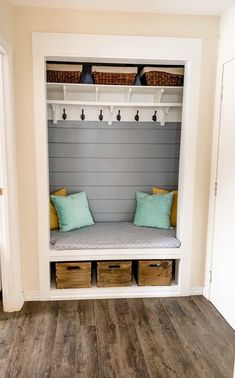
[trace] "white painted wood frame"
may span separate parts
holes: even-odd
[[[34,106],[35,110],[35,131],[37,168],[38,240],[40,291],[40,300],[56,299],[103,298],[159,296],[174,295],[190,295],[191,260],[193,225],[193,212],[198,116],[201,58],[201,39],[143,37],[131,36],[89,35],[46,33],[33,33]],[[178,215],[177,224],[177,236],[182,243],[180,248],[175,249],[113,250],[100,250],[54,251],[49,248],[49,193],[47,125],[46,96],[45,62],[48,58],[56,60],[102,62],[118,63],[159,64],[185,64],[185,77],[180,158]],[[49,261],[73,260],[142,259],[167,258],[173,258],[181,260],[177,285],[166,288],[155,287],[150,289],[137,287],[113,289],[108,291],[101,288],[84,289],[56,290],[50,288]]]
[[[210,188],[209,197],[208,225],[207,234],[207,252],[206,257],[205,280],[203,294],[210,301],[210,294],[212,275],[212,266],[213,250],[214,228],[215,216],[217,181],[218,157],[219,140],[220,132],[220,118],[221,114],[222,94],[223,72],[224,64],[222,60],[218,62],[217,71],[217,81],[215,97],[214,122],[211,164]]]
[[[1,35],[0,38],[0,55],[2,72],[1,73],[0,85],[3,85],[0,89],[0,119],[1,125],[0,129],[1,147],[0,153],[2,176],[3,181],[0,184],[3,188],[3,196],[0,197],[2,216],[5,220],[0,224],[1,252],[0,250],[2,283],[3,303],[4,311],[10,312],[20,310],[24,302],[22,288],[21,276],[20,253],[19,224],[18,201],[16,162],[15,130],[14,130],[12,78],[13,78],[12,67],[12,52],[10,47]]]

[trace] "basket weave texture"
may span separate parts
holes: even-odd
[[[183,86],[184,78],[184,76],[180,74],[175,74],[167,72],[159,71],[150,71],[145,73],[145,77],[147,85],[150,86]]]
[[[114,85],[133,85],[136,77],[136,73],[122,73],[102,72],[93,72],[93,76],[94,78],[95,84]]]
[[[47,82],[66,83],[79,83],[80,79],[81,73],[80,71],[66,71],[60,70],[62,71],[56,70],[47,70]]]

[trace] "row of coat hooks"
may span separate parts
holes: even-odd
[[[139,110],[137,110],[135,117],[134,115],[134,120],[137,122],[139,122],[140,117],[139,114]],[[157,122],[157,110],[155,110],[153,116],[152,115],[152,120],[153,122]],[[81,111],[80,119],[83,121],[85,120],[85,113],[83,108]],[[101,109],[100,112],[98,116],[98,120],[102,122],[103,120],[103,112]],[[118,110],[118,113],[116,117],[116,119],[119,123],[121,120],[121,112],[122,111]],[[62,119],[65,120],[67,119],[67,114],[64,107],[62,115]]]

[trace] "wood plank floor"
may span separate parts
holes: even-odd
[[[0,378],[7,378],[21,377],[26,378],[43,377],[66,378],[77,377],[84,378],[88,377],[97,378],[162,377],[215,378],[219,377],[232,378],[234,356],[235,352],[235,336],[233,331],[211,304],[201,296],[179,298],[139,299],[48,302],[27,302],[20,313],[4,313],[0,308]]]

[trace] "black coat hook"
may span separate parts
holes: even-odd
[[[62,116],[63,120],[66,120],[67,119],[67,115],[65,111],[65,109],[63,109],[63,112]]]
[[[153,117],[152,115],[152,119],[155,123],[157,120],[157,111],[155,110]]]
[[[100,110],[99,119],[101,121],[103,121],[103,117],[102,110]]]
[[[118,110],[118,113],[116,117],[117,121],[120,122],[121,121],[121,117],[120,110]]]
[[[137,112],[135,116],[135,121],[138,122],[139,120],[139,110],[137,110]]]
[[[84,109],[82,109],[82,112],[80,116],[81,120],[84,121],[85,119]]]

